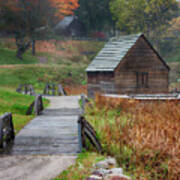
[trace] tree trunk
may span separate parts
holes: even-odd
[[[34,56],[36,53],[36,49],[35,45],[36,41],[34,40],[32,40],[32,55]]]
[[[17,50],[16,57],[21,60],[23,60],[23,55],[30,46],[31,45],[31,41],[27,42],[24,41],[24,38],[19,38],[21,39],[17,38],[16,37],[16,42]]]
[[[16,57],[21,60],[23,60],[23,56],[22,58],[23,54],[21,47],[18,47],[17,54],[16,52]]]

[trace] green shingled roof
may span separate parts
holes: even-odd
[[[102,71],[114,71],[114,70],[130,49],[136,42],[142,34],[134,34],[136,35],[131,35],[121,36],[118,38],[112,38],[98,54],[91,63],[86,70],[87,72]]]

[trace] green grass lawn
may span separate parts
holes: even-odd
[[[60,41],[56,40],[42,41],[37,42],[36,47],[37,52],[36,56],[32,56],[30,50],[26,52],[23,56],[24,59],[22,61],[16,58],[16,45],[13,39],[7,38],[1,38],[0,47],[0,86],[5,87],[10,87],[17,88],[21,84],[32,84],[35,89],[39,92],[42,92],[44,88],[46,83],[62,84],[63,86],[86,85],[86,76],[85,69],[96,54],[103,46],[105,42],[87,41],[75,41],[71,40],[67,41]],[[44,58],[48,60],[40,63],[39,59]]]
[[[16,134],[20,129],[22,129],[33,117],[34,119],[34,115],[27,116],[26,113],[27,110],[30,104],[34,101],[35,97],[32,96],[19,94],[13,91],[13,89],[5,88],[0,87],[0,115],[2,115],[7,112],[11,112],[13,116],[13,122],[15,129]],[[45,105],[46,107],[48,103],[48,101],[47,100],[43,100]]]
[[[168,62],[180,62],[180,51],[177,50],[176,52],[172,53],[167,57],[164,59]]]
[[[0,48],[0,64],[33,64],[38,63],[38,59],[34,56],[33,56],[28,52],[24,54],[23,59],[24,60],[18,60],[20,59],[16,58],[16,51],[12,49],[4,48]]]
[[[43,90],[43,87],[44,89],[46,83],[60,83],[64,85],[79,84],[83,84],[85,80],[85,73],[84,71],[85,67],[81,67],[80,65],[72,66],[66,66],[60,65],[62,66],[54,65],[6,65],[2,66],[0,66],[0,86],[7,87],[13,87],[15,88],[19,86],[19,84],[23,84],[25,83],[32,84],[35,88]]]

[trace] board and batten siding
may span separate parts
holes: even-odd
[[[94,98],[95,94],[98,93],[102,93],[111,94],[116,93],[114,87],[115,87],[114,84],[114,73],[112,72],[89,72],[87,73],[88,79],[88,97],[93,98]]]
[[[143,37],[140,37],[133,47],[129,51],[115,70],[114,81],[116,90],[118,94],[131,93],[142,93],[146,94],[157,93],[168,93],[168,83],[169,85],[168,78],[169,71],[167,68],[163,63],[158,56]],[[142,73],[147,73],[147,86],[145,87],[138,87],[137,84],[137,73],[141,74]],[[139,81],[142,81],[142,77],[143,76],[139,77]]]
[[[107,47],[102,51],[105,58],[105,65],[104,69],[98,69],[100,62],[95,59],[94,67],[90,65],[90,69],[91,70],[87,71],[88,81],[88,97],[93,98],[96,93],[115,94],[151,94],[168,93],[169,77],[169,68],[163,59],[159,55],[145,37],[144,35],[140,35],[134,42],[133,36],[126,37],[121,39],[117,42],[113,42],[113,49],[111,43],[107,46],[111,46],[107,49]],[[121,40],[126,42],[128,48],[128,43],[130,43],[129,38],[133,40],[134,44],[130,47],[125,55],[120,60],[118,57],[121,57],[121,53],[124,53],[124,49],[120,49],[119,54],[117,54],[117,58],[110,58],[110,51],[117,51],[117,48],[121,48]],[[118,62],[119,60],[119,64],[115,68],[110,71],[106,71],[107,68],[109,68],[106,64],[110,65],[110,63]],[[98,57],[102,62],[101,66],[103,66],[103,57]],[[92,72],[91,68],[94,68]],[[108,64],[107,59],[109,59]],[[117,47],[114,46],[117,44]],[[108,54],[108,57],[105,55]]]

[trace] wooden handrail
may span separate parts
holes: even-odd
[[[80,150],[81,153],[82,149],[83,148],[87,148],[86,142],[86,138],[88,138],[91,143],[97,150],[97,151],[102,153],[103,152],[101,143],[100,142],[97,137],[97,133],[96,132],[89,122],[84,118],[86,117],[80,116],[78,121],[79,131],[79,136]]]
[[[82,114],[86,113],[85,112],[85,109],[86,103],[90,102],[89,101],[85,95],[83,94],[81,94],[81,106]]]
[[[35,101],[33,101],[31,105],[29,107],[26,113],[26,115],[31,115],[32,113],[34,108],[34,111],[35,115],[40,115],[44,108],[43,105],[42,95],[37,95]]]
[[[100,142],[97,137],[97,134],[92,125],[86,120],[84,116],[85,112],[85,106],[87,102],[89,102],[85,95],[83,93],[81,96],[81,116],[80,116],[78,121],[79,141],[80,145],[79,148],[81,153],[82,149],[83,148],[87,148],[86,142],[86,138],[88,138],[92,145],[96,148],[98,152],[102,152],[102,147]]]
[[[51,96],[59,95],[63,95],[63,96],[67,95],[64,89],[61,84],[55,85],[57,84],[53,84],[47,83],[44,89],[43,94],[46,95],[53,95]]]
[[[36,99],[34,105],[34,111],[36,115],[40,115],[41,114],[41,110],[42,112],[44,108],[43,106],[43,102],[42,97],[43,96],[39,95],[35,97],[37,98]]]
[[[5,143],[7,146],[10,142],[14,141],[15,136],[13,123],[12,118],[12,114],[10,113],[5,113],[4,115],[0,117],[0,148],[4,148]]]
[[[20,84],[18,88],[17,87],[16,92],[20,93],[27,94],[34,96],[36,94],[32,85],[26,84]]]

